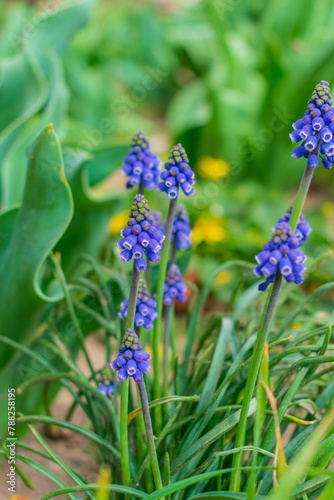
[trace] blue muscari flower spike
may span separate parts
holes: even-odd
[[[316,86],[310,101],[309,100],[307,109],[303,118],[297,120],[293,125],[294,130],[290,135],[292,142],[296,143],[303,141],[301,145],[297,146],[292,153],[292,157],[296,158],[307,157],[309,167],[314,168],[318,166],[320,156],[324,167],[331,170],[334,159],[334,110],[332,97],[330,91],[328,82],[322,81]]]
[[[137,298],[135,318],[134,322],[136,327],[140,327],[143,326],[146,330],[150,330],[154,327],[153,322],[158,316],[156,309],[156,301],[150,296],[145,280],[140,276]],[[121,304],[121,311],[117,314],[121,319],[125,320],[127,315],[129,299],[125,299]]]
[[[134,200],[127,225],[121,232],[122,237],[118,243],[118,245],[122,250],[120,257],[123,262],[127,262],[133,257],[135,260],[136,269],[141,273],[145,271],[147,267],[146,261],[143,257],[144,253],[152,263],[157,263],[161,257],[159,253],[162,248],[163,242],[165,238],[163,232],[158,229],[155,219],[150,213],[150,209],[147,201],[143,195],[139,194],[134,197]]]
[[[119,349],[119,353],[116,359],[111,363],[111,367],[117,372],[117,378],[120,382],[124,382],[130,375],[138,384],[143,378],[143,373],[149,373],[151,367],[148,361],[150,359],[150,355],[146,351],[142,350],[142,346],[136,333],[133,329],[127,329],[123,338]]]
[[[128,151],[128,155],[124,160],[121,171],[125,175],[130,178],[129,179],[126,185],[128,189],[134,186],[139,186],[142,180],[145,188],[149,190],[156,188],[159,181],[160,169],[160,160],[158,156],[151,151],[148,140],[142,131],[138,131],[133,138],[132,142],[132,146]]]
[[[182,251],[186,250],[192,246],[191,235],[191,230],[189,222],[189,217],[186,208],[182,205],[178,205],[173,222],[172,231],[171,242],[173,242],[176,237],[176,246],[177,250]]]
[[[295,237],[301,242],[301,245],[304,241],[308,240],[310,234],[312,230],[308,222],[305,218],[303,214],[301,214],[297,226],[295,233]],[[291,215],[293,206],[291,206],[287,211],[284,216],[278,219],[278,223],[283,222],[290,222]]]
[[[100,373],[98,377],[98,382],[97,389],[103,394],[110,398],[113,396],[114,392],[114,385],[113,381],[112,372],[109,364],[108,364],[104,366],[104,367],[100,372]]]
[[[303,265],[306,259],[306,255],[300,250],[296,249],[302,245],[302,241],[293,234],[288,222],[282,221],[277,224],[273,229],[273,236],[269,243],[265,244],[262,251],[254,257],[259,265],[253,271],[257,277],[265,276],[266,280],[258,286],[260,291],[265,291],[269,284],[273,282],[277,272],[281,273],[288,282],[292,282],[299,284],[304,281],[303,274],[307,268]]]
[[[180,187],[187,196],[192,196],[195,192],[193,186],[195,182],[195,175],[189,164],[189,161],[185,150],[181,144],[177,144],[171,151],[168,160],[165,164],[165,169],[160,176],[162,180],[158,185],[159,191],[166,192],[170,199],[174,199],[177,198]]]
[[[184,302],[188,299],[185,294],[187,290],[187,286],[182,282],[182,275],[179,268],[176,264],[172,264],[167,274],[165,283],[163,287],[163,301],[165,305],[170,305],[173,301],[174,298],[180,302]]]
[[[164,225],[162,223],[162,213],[159,211],[153,211],[152,214],[156,222],[158,229],[164,232]]]

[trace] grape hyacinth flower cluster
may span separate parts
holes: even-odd
[[[156,309],[156,301],[150,296],[145,280],[140,276],[137,298],[135,318],[134,323],[137,328],[142,326],[148,331],[153,328],[153,322],[158,316]],[[121,319],[125,320],[127,315],[129,299],[125,299],[121,304],[121,311],[117,314]]]
[[[164,232],[164,225],[162,223],[162,213],[159,211],[153,211],[152,214],[156,222],[158,229]]]
[[[129,328],[126,331],[122,340],[117,358],[111,363],[111,367],[117,372],[117,379],[121,382],[126,381],[128,377],[132,377],[138,384],[143,378],[143,373],[149,373],[151,367],[148,361],[150,359],[150,355],[145,351],[144,351],[140,342],[138,336],[134,330]]]
[[[307,268],[303,265],[306,259],[306,255],[300,250],[296,249],[301,246],[302,242],[293,234],[288,222],[281,220],[273,229],[273,236],[269,243],[265,244],[262,251],[255,257],[258,265],[253,272],[258,277],[265,276],[266,280],[258,286],[260,291],[265,291],[269,284],[273,282],[278,271],[288,282],[293,282],[299,284],[304,281],[303,274]]]
[[[299,219],[295,233],[295,237],[302,243],[303,241],[308,240],[310,234],[312,230],[308,222],[305,218],[303,214],[301,214]],[[283,222],[290,222],[291,215],[292,213],[292,207],[293,209],[292,205],[287,211],[284,216],[278,219],[278,223]]]
[[[151,151],[148,140],[142,131],[138,131],[133,138],[132,143],[132,147],[128,150],[128,154],[123,163],[121,171],[125,175],[130,178],[129,179],[126,185],[128,189],[134,186],[139,186],[142,182],[144,187],[149,190],[155,189],[159,181],[160,167],[160,161],[158,156]]]
[[[112,378],[112,372],[109,364],[105,365],[100,372],[98,379],[98,383],[97,387],[98,391],[110,398],[113,396],[114,392],[114,384]]]
[[[332,97],[330,91],[328,82],[321,81],[316,87],[309,102],[303,118],[297,120],[293,125],[294,130],[290,135],[292,142],[297,143],[303,140],[302,144],[295,148],[291,157],[298,158],[304,157],[308,159],[308,166],[314,169],[319,165],[319,154],[323,165],[327,169],[331,169],[334,161],[334,110]]]
[[[176,241],[176,246],[177,250],[182,251],[186,250],[192,246],[191,235],[191,230],[189,222],[189,217],[186,209],[181,203],[177,208],[173,222],[172,231],[171,242]]]
[[[161,258],[159,253],[162,248],[163,242],[165,238],[163,232],[158,229],[155,219],[150,213],[150,209],[147,201],[143,195],[139,194],[134,197],[134,200],[127,225],[121,232],[122,237],[118,243],[118,245],[122,250],[120,257],[123,262],[127,262],[133,257],[135,260],[135,268],[141,273],[147,269],[147,263],[143,257],[144,253],[149,261],[156,264]]]
[[[166,306],[172,304],[174,298],[180,302],[184,302],[188,299],[185,294],[187,290],[187,286],[182,282],[182,275],[179,268],[176,264],[172,264],[167,274],[165,283],[163,287],[163,301]]]
[[[162,180],[158,185],[159,191],[166,192],[170,199],[174,199],[177,198],[180,187],[187,196],[192,196],[195,192],[193,186],[195,182],[194,173],[189,164],[189,161],[185,150],[180,143],[179,145],[174,146],[165,165],[165,169],[160,176]]]

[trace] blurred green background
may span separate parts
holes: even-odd
[[[151,141],[152,148],[165,160],[170,146],[179,141],[185,146],[197,176],[197,196],[187,203],[194,229],[194,242],[197,249],[193,264],[199,283],[218,263],[233,257],[251,259],[270,234],[270,230],[292,201],[304,168],[304,161],[290,158],[293,147],[288,136],[293,121],[302,116],[315,84],[322,79],[332,82],[334,74],[333,4],[331,0],[294,0],[258,0],[249,3],[241,0],[162,1],[72,1],[50,0],[41,3],[2,2],[0,8],[1,54],[0,118],[2,169],[1,183],[2,207],[6,209],[21,201],[26,169],[26,148],[48,121],[53,121],[65,155],[74,156],[130,144],[131,136],[139,129],[143,129]],[[314,230],[307,251],[311,258],[318,256],[332,246],[334,213],[332,173],[318,167],[305,212]],[[123,178],[116,175],[107,187],[124,195],[112,209],[123,214],[132,193],[125,193]],[[329,261],[314,276],[315,282],[331,279],[334,270]],[[161,204],[160,195],[150,195],[152,208]],[[111,225],[116,236],[122,216]],[[72,165],[65,162],[68,179],[72,174]],[[221,278],[222,285],[232,277],[226,275]],[[62,12],[54,23],[56,11]]]

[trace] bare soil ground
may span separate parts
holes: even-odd
[[[37,425],[36,427],[55,453],[63,460],[65,464],[72,468],[79,474],[83,476],[90,482],[96,482],[98,477],[98,468],[90,441],[82,436],[65,429],[59,429],[59,437],[55,439],[50,438],[43,425]],[[34,486],[34,490],[30,490],[23,482],[20,477],[16,474],[16,494],[7,491],[7,480],[8,466],[7,461],[1,461],[0,466],[0,500],[38,500],[44,495],[59,488],[58,486],[37,471],[19,461],[18,464]],[[94,368],[99,369],[104,365],[105,348],[97,335],[92,335],[87,340],[87,348],[92,357]],[[58,394],[52,406],[52,416],[63,420],[72,401],[70,394],[64,389]],[[30,457],[39,462],[57,475],[69,486],[75,483],[61,470],[59,466],[51,461],[47,461],[35,454],[22,449],[17,449],[16,452]],[[77,408],[72,418],[72,422],[80,426],[84,426],[86,422],[85,416],[81,408]],[[31,433],[24,436],[24,441],[31,446],[44,451]],[[78,364],[83,372],[89,374],[83,355],[78,358]],[[56,498],[66,500],[67,496],[63,495]],[[78,494],[78,498],[86,496]]]

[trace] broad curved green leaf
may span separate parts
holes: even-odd
[[[8,236],[0,267],[0,315],[2,319],[0,327],[0,335],[9,335],[14,339],[23,339],[25,333],[33,323],[35,314],[42,302],[43,293],[40,288],[39,277],[42,267],[49,253],[61,236],[71,220],[73,212],[73,205],[71,192],[65,176],[61,151],[58,139],[52,125],[49,125],[37,140],[32,151],[27,177],[22,204],[18,211],[13,230]],[[11,350],[7,345],[0,353],[0,364],[4,364],[10,356]],[[3,223],[8,223],[9,214],[5,213],[0,219],[0,233],[2,233],[2,217],[6,216]]]

